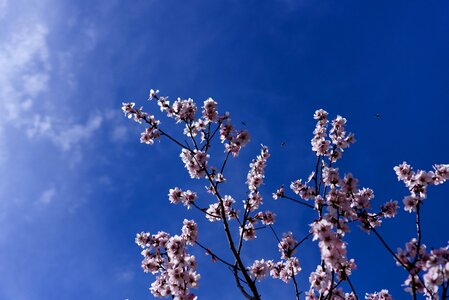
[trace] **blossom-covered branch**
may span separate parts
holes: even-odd
[[[428,299],[438,299],[440,290],[442,299],[446,299],[449,287],[449,246],[428,251],[423,241],[421,226],[421,206],[427,195],[427,188],[432,185],[438,185],[449,179],[449,164],[434,165],[434,171],[415,171],[405,162],[394,168],[399,180],[404,182],[410,193],[403,201],[405,211],[416,214],[416,235],[405,247],[394,252],[377,229],[385,219],[397,216],[399,205],[397,201],[391,200],[381,205],[379,209],[373,209],[374,190],[359,186],[359,180],[351,173],[342,173],[336,165],[347,148],[355,142],[354,134],[346,131],[347,120],[339,115],[330,121],[327,111],[320,109],[313,114],[316,124],[311,142],[312,150],[318,157],[313,171],[306,180],[300,179],[292,181],[289,187],[293,196],[284,190],[284,184],[272,194],[274,199],[285,199],[316,213],[316,217],[310,221],[310,233],[298,242],[290,230],[279,237],[273,228],[276,218],[275,212],[261,210],[264,198],[260,188],[265,180],[265,170],[270,153],[267,146],[262,145],[259,155],[251,161],[246,178],[247,196],[240,204],[233,195],[221,193],[221,185],[226,183],[225,171],[230,159],[237,157],[250,140],[248,131],[234,128],[229,113],[219,114],[216,100],[209,98],[203,102],[200,117],[198,107],[193,99],[178,99],[171,104],[167,97],[157,95],[159,90],[151,90],[149,99],[156,102],[162,112],[184,127],[181,132],[189,139],[182,142],[161,128],[161,122],[132,103],[123,103],[122,109],[126,116],[147,125],[140,138],[141,143],[150,144],[165,137],[181,148],[180,158],[191,178],[205,181],[210,199],[199,199],[196,191],[174,187],[168,191],[168,199],[173,204],[182,204],[189,209],[193,207],[211,222],[220,222],[234,262],[228,261],[218,256],[205,244],[199,243],[197,226],[194,220],[184,220],[181,236],[171,236],[163,231],[151,236],[144,232],[137,235],[136,243],[143,248],[142,269],[156,275],[156,280],[149,289],[156,298],[170,296],[174,299],[197,299],[190,289],[198,287],[199,276],[196,272],[196,258],[187,252],[187,246],[197,245],[212,257],[212,261],[219,261],[232,271],[238,289],[246,299],[262,299],[258,287],[259,282],[268,277],[294,283],[294,298],[301,299],[297,276],[302,269],[296,255],[298,247],[311,237],[318,245],[320,260],[309,276],[310,288],[304,294],[307,300],[359,299],[357,288],[349,278],[356,268],[355,260],[348,257],[348,243],[345,238],[352,226],[357,225],[368,233],[373,232],[397,263],[409,273],[404,285],[415,300],[420,293]],[[260,258],[248,263],[243,255],[245,243],[257,238],[257,230],[268,227],[275,236],[280,255],[277,260]],[[365,299],[393,299],[386,289],[379,292],[365,294]],[[221,157],[215,157],[210,152],[216,137],[222,145],[225,154]],[[232,221],[236,223],[239,232],[233,233]]]

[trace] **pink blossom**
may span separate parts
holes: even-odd
[[[287,259],[296,252],[295,248],[297,244],[297,242],[294,238],[292,232],[286,232],[288,233],[284,233],[282,238],[278,245],[278,248],[281,254],[281,258],[286,259]]]
[[[314,289],[320,293],[321,294],[325,293],[326,291],[330,289],[331,283],[331,275],[329,271],[327,270],[325,271],[321,265],[318,265],[315,271],[310,274],[309,279],[310,285],[310,289]]]
[[[275,223],[276,214],[273,213],[269,211],[265,211],[267,212],[259,212],[256,216],[256,218],[260,219],[262,223],[262,224],[267,225],[271,225]]]
[[[259,192],[258,191],[256,192],[251,192],[248,197],[248,201],[246,202],[245,203],[245,209],[248,209],[249,211],[253,211],[259,208],[259,207],[263,202],[263,198]]]
[[[328,114],[329,113],[322,109],[318,109],[320,110],[316,110],[313,117],[314,117],[315,120],[322,121],[327,119]]]
[[[291,182],[290,187],[293,192],[301,197],[302,199],[307,200],[311,198],[314,194],[314,192],[312,188],[301,182],[303,181],[301,179],[293,182]]]
[[[396,216],[398,207],[398,202],[396,201],[390,200],[390,201],[384,204],[381,208],[382,212],[384,217],[388,218],[392,218]]]
[[[143,132],[141,134],[140,142],[143,143],[149,144],[153,144],[155,139],[160,138],[160,133],[158,129],[156,128],[148,128]]]
[[[215,204],[210,204],[208,209],[206,211],[206,217],[208,220],[212,222],[221,220],[221,210],[220,203],[213,203]]]
[[[177,204],[182,202],[187,208],[190,208],[191,204],[195,201],[197,197],[196,193],[189,190],[185,191],[183,191],[177,187],[174,188],[169,190],[168,197],[170,202],[174,204]]]
[[[143,248],[148,247],[151,245],[149,244],[150,238],[149,239],[150,235],[148,232],[141,232],[136,235],[135,241],[137,245],[142,247]]]
[[[168,193],[169,200],[171,203],[176,204],[180,203],[182,200],[183,199],[182,194],[182,190],[177,187],[174,188],[169,190],[169,195]]]
[[[365,297],[365,299],[370,300],[393,300],[393,297],[389,294],[388,290],[384,289],[379,292],[377,292],[369,294],[367,293]]]
[[[198,236],[197,224],[193,221],[195,220],[190,220],[184,219],[183,223],[182,232],[182,237],[186,242],[189,245],[194,245],[197,240]]]
[[[240,233],[245,241],[252,240],[256,238],[256,231],[253,223],[247,223],[242,227],[244,228],[240,227]]]
[[[148,100],[155,99],[157,99],[158,98],[157,94],[159,93],[159,90],[150,89],[149,98]]]
[[[134,108],[135,104],[136,103],[132,102],[127,103],[123,102],[122,105],[122,110],[124,113],[128,118],[132,118],[132,117],[135,112]]]
[[[207,166],[207,160],[209,156],[205,151],[195,150],[192,152],[186,149],[182,149],[180,156],[183,162],[191,177],[192,178],[200,178],[206,175],[205,169]]]
[[[247,179],[246,183],[247,183],[250,191],[253,192],[257,190],[257,189],[263,182],[265,170],[267,159],[270,156],[268,151],[268,147],[262,145],[262,148],[260,154],[255,158],[257,159],[253,159],[250,165],[250,169],[247,175]]]
[[[416,211],[416,207],[420,201],[420,199],[416,197],[410,195],[405,197],[404,196],[403,202],[404,206],[404,210],[408,211],[409,212]]]
[[[234,128],[230,122],[226,122],[228,123],[222,123],[220,126],[220,138],[222,142],[232,140],[232,134],[234,130]]]
[[[276,192],[272,194],[273,199],[276,200],[279,198],[282,198],[284,195],[284,187],[283,185],[277,190],[276,191]]]
[[[177,123],[181,122],[182,121],[188,122],[196,120],[195,119],[195,115],[197,111],[197,109],[196,105],[193,101],[193,99],[181,100],[183,99],[178,98],[173,104],[173,109]]]
[[[268,275],[271,266],[273,262],[271,261],[266,261],[264,259],[260,260],[255,260],[252,266],[249,267],[249,270],[252,276],[259,281]]]
[[[436,177],[434,180],[435,184],[440,184],[444,182],[449,179],[449,164],[435,164],[433,167],[435,171],[435,175]]]
[[[394,171],[395,171],[399,181],[405,181],[410,180],[414,173],[412,170],[412,167],[404,161],[403,163],[395,167],[394,166]]]
[[[338,186],[339,186],[340,181],[339,174],[339,169],[337,168],[332,168],[326,167],[324,168],[323,169],[323,180],[327,185]]]
[[[208,121],[212,122],[216,122],[218,117],[218,113],[216,109],[217,103],[212,98],[208,98],[208,99],[204,101],[203,109],[202,113],[205,120]]]

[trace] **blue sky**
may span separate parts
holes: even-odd
[[[139,250],[133,241],[136,232],[164,230],[177,234],[184,217],[200,219],[200,236],[219,249],[223,246],[215,239],[221,228],[204,222],[198,214],[169,205],[166,194],[172,186],[203,188],[203,183],[190,181],[177,155],[180,150],[165,140],[153,147],[139,144],[140,127],[123,117],[120,108],[122,101],[134,101],[156,111],[156,106],[145,103],[150,87],[172,97],[191,97],[200,102],[210,96],[218,101],[220,111],[230,111],[235,122],[245,122],[252,135],[252,142],[228,168],[233,180],[229,190],[238,200],[245,193],[244,178],[250,161],[258,152],[260,142],[268,145],[272,152],[263,189],[266,207],[279,213],[279,230],[293,230],[298,238],[306,234],[312,217],[300,207],[271,200],[269,196],[280,184],[308,176],[316,161],[309,145],[314,125],[312,114],[318,107],[345,116],[358,141],[344,155],[338,167],[359,177],[362,186],[374,188],[374,207],[390,199],[401,200],[408,192],[396,178],[392,168],[405,160],[417,168],[428,169],[435,163],[448,163],[449,131],[448,113],[449,107],[449,3],[445,1],[320,1],[298,0],[244,1],[54,1],[0,0],[0,175],[0,300],[63,299],[153,299],[148,290],[152,277],[141,272]],[[348,255],[354,257],[360,266],[352,278],[359,294],[388,288],[398,300],[406,297],[400,286],[406,274],[398,268],[376,239],[354,228]],[[431,247],[445,246],[448,240],[447,196],[449,185],[432,188],[423,209],[424,241]],[[226,270],[217,265],[212,266],[197,248],[194,252],[200,257],[201,289],[197,292],[201,299],[235,299],[239,294]],[[401,211],[399,218],[385,222],[380,230],[395,249],[413,237],[413,217]],[[276,245],[270,233],[262,233],[245,255],[246,262],[260,258],[259,251],[276,259]],[[298,254],[304,269],[299,278],[302,289],[306,288],[309,273],[318,261],[316,245],[309,241]],[[268,279],[261,284],[266,299],[293,297],[293,288]]]

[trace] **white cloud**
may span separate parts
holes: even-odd
[[[43,136],[46,137],[63,150],[66,151],[70,150],[76,145],[82,142],[89,140],[101,126],[103,119],[101,115],[92,115],[85,124],[79,123],[67,122],[70,124],[61,124],[61,120],[55,120],[48,116],[42,116],[36,113],[31,121],[30,119],[26,133],[30,139]]]
[[[135,275],[133,271],[129,270],[125,271],[123,271],[117,274],[117,278],[119,281],[123,281],[127,282],[132,281]]]
[[[70,108],[70,94],[65,94],[63,99],[56,99],[47,92],[53,90],[51,77],[60,77],[57,68],[71,69],[70,64],[74,63],[73,59],[66,60],[64,65],[56,65],[61,62],[61,57],[72,57],[71,53],[58,49],[58,45],[50,48],[49,39],[51,33],[48,19],[44,18],[44,11],[45,5],[40,9],[33,7],[28,8],[26,4],[18,2],[10,3],[0,0],[0,10],[8,5],[18,6],[13,10],[24,9],[22,18],[4,13],[4,20],[0,20],[5,24],[13,22],[4,35],[0,37],[0,114],[4,116],[0,121],[0,130],[6,126],[12,126],[25,133],[29,139],[47,139],[64,151],[75,149],[77,156],[81,155],[79,145],[89,140],[102,125],[102,117],[98,115],[91,116],[84,122],[80,122],[78,117],[74,118],[67,118],[67,115],[78,116],[75,112],[78,107]],[[96,46],[97,33],[93,25],[85,26],[83,31],[87,38],[88,44],[86,51],[91,50]],[[0,144],[0,156],[5,162],[8,152],[13,152],[14,145]],[[67,73],[67,85],[76,87],[76,82],[72,73]],[[64,106],[64,116],[58,108],[62,103],[69,104]],[[8,134],[4,129],[3,136]]]
[[[6,150],[6,140],[4,137],[5,134],[4,133],[2,127],[0,127],[0,165],[4,163],[5,162],[7,157]]]
[[[47,133],[47,134],[51,139],[54,142],[64,150],[69,150],[75,145],[81,142],[89,140],[100,127],[102,123],[103,119],[101,115],[90,116],[90,119],[84,124],[72,124],[71,126],[63,128],[57,131],[51,131],[51,125]]]
[[[128,127],[120,125],[121,126],[116,126],[113,130],[111,136],[112,141],[117,142],[121,142],[126,141],[129,135],[129,131]]]
[[[80,162],[91,163],[85,159],[86,145],[94,139],[104,124],[101,112],[79,106],[79,99],[74,97],[80,90],[81,83],[84,79],[79,76],[82,70],[83,59],[95,48],[99,34],[94,25],[82,24],[74,24],[83,36],[87,36],[88,46],[82,47],[81,52],[76,41],[67,46],[67,36],[61,36],[65,31],[66,19],[61,17],[67,14],[59,5],[55,5],[54,0],[29,1],[23,0],[0,0],[0,165],[0,175],[7,176],[4,188],[0,185],[0,200],[7,199],[8,186],[20,187],[25,176],[33,186],[23,191],[17,201],[10,198],[0,202],[1,210],[9,212],[30,203],[42,206],[50,204],[61,190],[54,188],[52,182],[60,180],[61,174],[66,178],[77,178],[78,174],[72,169],[79,168]],[[86,191],[72,191],[80,194],[68,210],[73,211],[87,201]],[[56,167],[58,174],[42,172],[41,161],[51,164],[55,161],[60,162]],[[50,187],[41,193],[33,194],[35,186]],[[26,167],[14,168],[15,164],[26,164]],[[3,219],[0,211],[0,223],[7,219],[8,213]],[[78,30],[72,33],[77,40]],[[31,176],[35,174],[41,174],[35,179]],[[52,14],[48,14],[48,9],[52,9]],[[6,11],[1,10],[6,6]]]
[[[7,3],[7,1],[5,0],[0,0],[0,20],[6,15]]]
[[[17,122],[21,115],[19,112],[18,106],[25,101],[32,102],[34,98],[48,87],[49,68],[48,51],[46,40],[48,33],[47,27],[41,23],[36,24],[22,25],[15,32],[11,32],[6,40],[2,41],[0,48],[0,87],[0,97],[3,104],[0,108],[1,112],[6,118],[5,120],[11,122]]]
[[[47,205],[51,203],[54,198],[56,194],[56,190],[55,187],[51,187],[43,191],[43,192],[38,200],[38,203],[41,204]]]

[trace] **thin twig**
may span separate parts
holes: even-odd
[[[307,203],[290,197],[285,195],[282,195],[279,197],[284,198],[290,200],[296,203],[299,203],[300,204],[308,207],[314,209],[314,206]]]
[[[299,292],[298,286],[295,276],[293,268],[293,265],[292,267],[292,277],[295,289],[295,291],[296,299],[299,300],[299,295],[300,297],[301,292]]]
[[[223,174],[224,170],[225,167],[228,160],[229,156],[231,152],[229,151],[228,151],[225,159],[220,170],[220,173]]]
[[[211,249],[204,246],[199,242],[197,240],[195,243],[209,254],[214,258],[230,267],[239,269],[238,268],[238,267],[229,263],[211,251]]]
[[[190,202],[191,205],[199,210],[205,214],[215,218],[217,218],[221,219],[221,216],[215,215],[207,212],[207,209],[203,208],[200,208],[196,203],[192,202]]]
[[[309,233],[309,234],[296,244],[294,248],[291,250],[293,251],[300,245],[310,237],[313,233]]]
[[[350,287],[351,287],[351,289],[356,299],[357,300],[359,299],[352,283],[349,278],[349,276],[346,277],[346,278]]]
[[[243,286],[242,286],[240,282],[241,280],[238,275],[237,270],[234,268],[233,274],[236,281],[236,283],[241,292],[244,296],[245,298],[250,300],[254,298],[253,297],[247,293]]]
[[[269,226],[271,230],[275,236],[278,242],[278,243],[282,243],[281,242],[277,234],[271,224]]]
[[[395,260],[399,262],[401,266],[403,266],[406,271],[412,276],[412,281],[414,281],[414,275],[416,275],[423,286],[429,293],[430,295],[434,295],[433,294],[427,287],[421,277],[417,274],[413,274],[411,268],[403,263],[392,250],[386,243],[385,241],[375,229],[372,225],[368,223],[369,228],[371,229],[379,239],[387,250],[390,252],[395,259]]]

